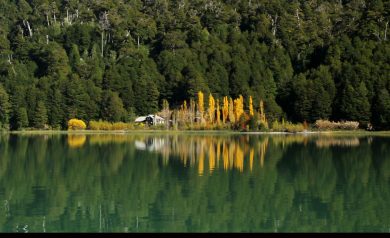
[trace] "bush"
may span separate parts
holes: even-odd
[[[252,131],[256,131],[258,129],[257,124],[258,119],[257,115],[253,116],[250,116],[250,119],[248,125],[249,125],[249,129]]]
[[[263,122],[262,121],[260,122],[258,127],[259,131],[264,131],[262,132],[266,131],[269,131],[269,126],[267,121]]]
[[[317,120],[315,123],[315,127],[320,130],[355,130],[359,128],[359,122],[353,121],[332,122],[327,120]]]
[[[302,132],[305,130],[304,125],[300,123],[296,124],[294,124],[290,122],[286,122],[282,121],[282,123],[278,122],[279,121],[274,121],[272,124],[272,129],[273,131],[282,132],[292,132],[290,133]]]
[[[86,125],[84,121],[77,119],[70,119],[68,122],[68,130],[82,130],[86,129]]]
[[[105,121],[100,120],[98,121],[90,121],[89,124],[89,129],[92,130],[119,130],[134,129],[133,123],[132,125],[131,123],[117,122],[113,123]]]
[[[288,132],[294,133],[299,132],[303,132],[305,130],[304,125],[300,123],[296,124],[292,124],[291,122],[287,122],[285,125],[285,130]]]
[[[281,123],[279,123],[276,119],[272,124],[271,129],[272,127],[272,131],[284,132],[285,130],[285,129]]]

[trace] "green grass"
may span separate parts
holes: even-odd
[[[260,134],[264,135],[283,134],[306,134],[321,135],[344,136],[390,136],[390,131],[377,131],[373,132],[361,130],[351,131],[318,131],[298,132],[294,133],[284,132],[244,132],[229,130],[165,130],[143,129],[138,129],[134,130],[115,130],[111,131],[103,130],[30,130],[14,131],[2,132],[4,133],[24,135],[38,135],[42,134],[46,135],[69,134],[214,134],[218,135],[225,134]]]

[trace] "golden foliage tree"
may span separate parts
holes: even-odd
[[[214,122],[215,106],[215,100],[211,93],[210,92],[209,99],[209,107],[208,109],[209,119],[212,124]]]
[[[249,112],[250,116],[254,116],[253,103],[252,96],[250,96],[249,99]]]
[[[77,119],[73,118],[68,121],[68,130],[82,130],[86,129],[86,125],[84,121]]]
[[[260,121],[264,123],[266,122],[266,118],[264,110],[264,104],[263,100],[260,100],[260,109],[259,107],[260,113]]]
[[[217,112],[216,119],[218,126],[220,123],[220,106],[219,99],[217,99]]]
[[[235,123],[234,107],[233,100],[234,99],[230,98],[229,103],[229,111],[228,116],[229,114],[229,120],[231,123]]]
[[[223,99],[223,103],[222,116],[223,123],[225,123],[228,118],[229,114],[229,103],[228,98],[226,95]]]
[[[202,119],[203,119],[204,109],[204,95],[201,90],[200,92],[199,90],[198,95],[198,110]]]
[[[240,120],[239,119],[244,112],[244,107],[243,100],[244,100],[241,94],[239,97],[240,98],[235,99],[234,102],[234,112],[236,120]]]

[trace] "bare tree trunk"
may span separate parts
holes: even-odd
[[[25,25],[26,23],[29,33],[30,37],[32,37],[33,33],[32,34],[32,30],[28,21],[26,19],[25,21]]]
[[[104,47],[104,30],[102,30],[101,37],[101,57],[103,57]]]
[[[276,36],[277,28],[277,24],[278,16],[277,13],[273,19],[270,15],[271,20],[272,30],[273,37],[274,36]]]
[[[55,24],[56,22],[56,16],[54,12],[53,15]]]
[[[99,210],[99,231],[102,232],[102,212],[101,205],[100,203]]]
[[[47,26],[50,26],[50,23],[48,13],[46,13],[46,16]]]
[[[137,34],[137,46],[139,49],[140,45],[140,38]]]
[[[46,232],[45,223],[45,217],[44,215],[42,224],[43,230],[44,234]]]
[[[46,44],[49,44],[49,37],[50,36],[46,35]]]
[[[301,26],[299,14],[299,10],[297,7],[296,11],[296,15],[298,22],[298,27],[300,27]]]
[[[384,36],[384,41],[387,41],[387,35],[388,23],[390,22],[386,22]]]

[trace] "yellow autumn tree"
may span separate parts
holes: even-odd
[[[228,98],[226,95],[223,99],[223,103],[222,116],[223,123],[225,123],[228,118],[229,114],[229,103]]]
[[[244,107],[243,100],[244,100],[241,94],[239,97],[240,98],[235,99],[234,102],[234,112],[236,120],[239,120],[241,116],[244,112]]]
[[[198,95],[198,110],[200,114],[201,118],[202,119],[203,119],[204,109],[204,95],[201,90],[200,92],[199,90]]]
[[[217,112],[216,118],[217,116],[216,120],[218,125],[220,124],[220,106],[219,99],[217,99],[217,110],[216,108]]]
[[[267,129],[268,128],[268,124],[264,110],[264,104],[263,100],[260,100],[259,113],[260,114],[259,117],[260,123],[264,125]]]
[[[249,99],[249,112],[250,116],[254,116],[253,103],[252,96],[250,96]]]
[[[84,121],[77,119],[73,118],[68,121],[68,130],[82,130],[86,129],[86,125]]]
[[[228,116],[229,116],[229,120],[231,123],[235,123],[234,107],[233,99],[231,98],[230,97],[229,104],[229,109],[228,107],[229,111]]]
[[[211,93],[210,92],[209,99],[209,107],[208,109],[209,119],[212,124],[214,122],[215,106],[215,100]]]

